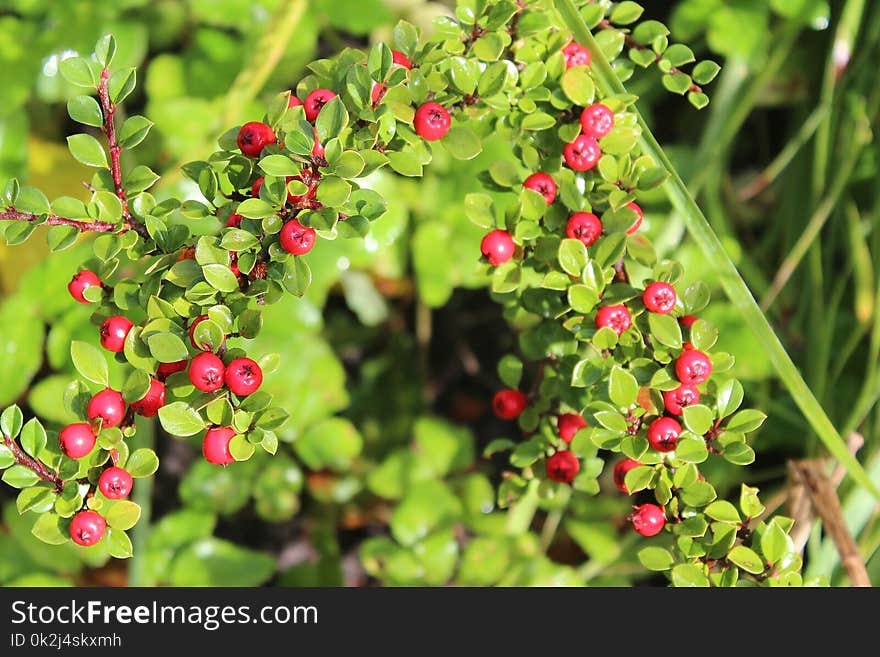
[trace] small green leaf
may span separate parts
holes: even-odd
[[[671,316],[666,314],[648,313],[648,321],[651,334],[660,344],[676,349],[680,349],[682,345],[682,339],[681,330],[677,320]]]
[[[588,68],[579,66],[567,69],[563,74],[561,80],[561,85],[564,93],[574,104],[582,107],[586,107],[592,103],[595,96],[595,88]]]
[[[57,514],[52,512],[46,512],[39,517],[31,529],[31,533],[40,540],[51,545],[60,545],[69,541],[69,534],[67,530],[67,522]]]
[[[184,437],[194,435],[205,429],[205,422],[196,410],[184,402],[174,402],[159,409],[159,416],[160,422],[163,428],[172,435]]]
[[[14,465],[4,471],[2,477],[3,482],[15,488],[23,488],[32,486],[39,481],[39,476],[30,469],[22,465]]]
[[[141,448],[136,450],[130,455],[125,464],[125,468],[133,478],[141,478],[150,476],[155,473],[159,465],[159,461],[157,456],[153,450],[145,448]]]
[[[101,127],[103,123],[103,115],[99,104],[92,96],[80,95],[72,98],[68,100],[67,105],[68,113],[73,120],[88,126],[97,127]]]
[[[761,574],[764,570],[764,564],[760,556],[748,547],[741,545],[737,545],[727,554],[727,559],[749,573],[756,574]]]
[[[104,355],[97,347],[85,342],[75,340],[71,342],[70,353],[73,364],[82,377],[91,382],[107,387],[109,386],[109,372],[106,360]]]
[[[203,276],[208,283],[214,288],[222,292],[233,292],[239,290],[239,281],[228,265],[220,264],[207,264],[202,267]]]
[[[672,571],[672,582],[674,587],[710,587],[710,581],[698,566],[691,564],[681,564],[674,567]]]
[[[457,126],[450,129],[444,137],[441,142],[453,157],[459,160],[470,160],[474,158],[482,152],[482,144],[478,135],[471,128]]]
[[[7,437],[13,439],[17,436],[21,430],[23,421],[23,415],[18,405],[14,404],[5,409],[0,416],[0,432],[2,432],[3,437]]]
[[[760,411],[752,409],[744,409],[731,417],[725,428],[728,431],[740,433],[749,433],[754,431],[762,425],[766,418],[766,414]]]
[[[616,405],[622,408],[628,408],[636,403],[639,390],[639,386],[637,381],[633,375],[616,364],[612,369],[609,379],[609,395],[612,402]]]
[[[705,508],[704,513],[711,518],[720,522],[731,523],[739,523],[741,519],[734,505],[727,501],[723,500],[719,500],[710,504]]]
[[[97,140],[93,136],[86,134],[78,134],[67,137],[68,147],[73,157],[78,161],[86,165],[94,167],[107,167],[108,164],[105,150]]]
[[[268,175],[280,177],[299,175],[302,165],[295,162],[285,155],[279,154],[271,154],[261,159],[258,166]],[[249,216],[241,212],[240,207],[238,212],[244,216]],[[241,204],[244,205],[247,201]]]
[[[133,148],[139,144],[145,139],[153,125],[153,122],[140,115],[133,115],[126,119],[119,131],[118,136],[119,145],[123,148],[129,149]]]
[[[89,61],[81,57],[73,57],[62,60],[59,65],[59,70],[63,78],[72,84],[85,88],[97,88],[98,82],[98,72],[95,67],[91,66]]]
[[[714,421],[714,415],[711,409],[704,405],[696,404],[695,405],[685,406],[682,411],[685,426],[692,432],[698,436],[702,436],[707,433],[712,426]]]
[[[107,512],[105,518],[109,526],[114,529],[123,530],[129,529],[135,525],[139,519],[141,514],[141,509],[139,505],[133,502],[126,500],[121,500],[115,502]]]
[[[649,570],[656,571],[665,571],[671,569],[674,563],[674,559],[670,552],[662,547],[650,546],[639,551],[638,558],[642,565]]]
[[[35,458],[38,458],[39,453],[44,449],[47,443],[47,437],[46,430],[37,418],[33,418],[23,425],[21,432],[20,443],[25,452]]]
[[[113,557],[121,559],[131,558],[133,555],[133,547],[131,541],[126,532],[118,528],[109,527],[103,541],[107,548],[108,553]]]

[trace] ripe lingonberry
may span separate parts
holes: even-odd
[[[251,195],[255,198],[259,197],[260,190],[264,181],[264,177],[262,176],[256,179],[251,188]]]
[[[393,63],[402,67],[411,71],[412,65],[409,59],[401,52],[397,50],[392,49],[392,53]]]
[[[651,447],[659,452],[669,452],[674,450],[676,446],[682,430],[681,426],[675,419],[668,417],[660,417],[653,421],[649,426],[647,432],[648,441]]]
[[[303,106],[303,103],[292,91],[288,103],[288,108],[291,108],[299,106]]]
[[[512,389],[505,389],[499,391],[494,395],[492,404],[494,411],[499,418],[507,420],[511,420],[515,419],[523,412],[527,405],[527,398],[522,392]]]
[[[630,492],[626,486],[625,481],[626,474],[631,470],[642,465],[637,461],[630,458],[625,458],[617,463],[613,470],[613,480],[617,488],[623,493],[630,494]]]
[[[414,128],[417,134],[427,141],[435,141],[441,139],[450,130],[451,120],[449,112],[441,105],[435,102],[428,102],[423,104],[417,109],[414,119]]]
[[[710,358],[704,353],[695,349],[686,351],[679,356],[675,363],[675,367],[676,375],[680,382],[691,385],[696,385],[704,382],[710,377],[712,370],[712,364]]]
[[[125,470],[116,466],[112,466],[102,472],[99,478],[98,486],[102,494],[107,498],[113,500],[122,499],[128,496],[132,490],[133,482],[131,474]]]
[[[583,134],[592,137],[597,140],[609,134],[613,127],[614,123],[614,114],[608,107],[600,103],[596,103],[584,109],[581,114],[580,119]]]
[[[100,342],[103,347],[109,351],[116,353],[123,351],[126,338],[134,324],[124,316],[116,316],[112,316],[103,322],[100,328]]]
[[[643,212],[640,206],[633,202],[629,202],[626,207],[632,210],[637,215],[637,219],[633,224],[626,232],[628,234],[634,234],[638,230],[641,225],[643,218]]]
[[[263,378],[262,370],[256,362],[249,358],[238,358],[231,361],[225,370],[224,377],[226,385],[230,391],[239,396],[244,396],[249,395],[256,391],[261,385]]]
[[[223,386],[225,368],[223,362],[216,354],[209,352],[202,352],[191,360],[189,367],[189,378],[192,384],[199,390],[205,392],[213,392],[219,389]]]
[[[234,429],[230,427],[213,427],[206,432],[203,441],[203,454],[205,458],[209,463],[221,465],[227,465],[235,460],[229,449],[230,442],[236,433]]]
[[[282,227],[279,236],[281,247],[287,252],[297,256],[306,254],[310,252],[314,246],[316,241],[316,232],[313,228],[304,226],[297,219],[289,219]]]
[[[591,63],[591,57],[587,49],[580,44],[572,41],[568,44],[562,50],[565,62],[566,69],[577,66],[589,66]]]
[[[85,304],[93,303],[84,297],[85,290],[91,287],[100,287],[102,283],[99,277],[93,272],[89,270],[81,270],[73,276],[67,287],[69,292],[74,299],[79,302]]]
[[[527,177],[523,183],[523,187],[537,192],[543,196],[548,206],[553,203],[556,197],[557,191],[557,185],[551,176],[543,172],[536,172]]]
[[[683,414],[683,408],[687,406],[699,403],[700,399],[700,394],[696,387],[682,383],[679,387],[674,390],[663,392],[664,405],[667,412],[673,415],[680,416]]]
[[[547,459],[546,464],[546,472],[548,477],[554,481],[567,484],[571,483],[579,471],[580,465],[578,458],[574,453],[568,450],[564,450],[557,452]]]
[[[565,145],[563,153],[566,164],[572,169],[576,171],[587,171],[596,166],[602,154],[601,149],[597,141],[592,137],[582,134],[576,137],[574,141]]]
[[[679,323],[683,326],[687,328],[691,328],[698,318],[692,315],[685,315],[679,318]]]
[[[151,379],[150,386],[145,396],[136,402],[131,403],[131,407],[134,412],[144,417],[153,417],[157,415],[159,409],[165,404],[166,396],[166,388],[163,383],[155,379]]]
[[[211,351],[211,346],[205,343],[201,344],[197,344],[195,337],[195,330],[199,324],[209,319],[208,315],[201,315],[194,320],[190,326],[188,332],[191,344],[196,349],[202,351]],[[223,341],[220,345],[215,346],[215,348],[219,348],[223,344],[225,344],[225,335]]]
[[[632,319],[627,307],[619,303],[618,305],[602,306],[597,312],[595,320],[596,327],[600,329],[605,327],[610,328],[618,335],[620,335],[632,326]]]
[[[328,89],[315,89],[307,95],[304,106],[306,117],[309,121],[314,121],[317,117],[324,106],[334,98],[338,94]]]
[[[226,228],[239,228],[241,224],[243,217],[239,214],[235,212],[232,212],[229,217],[226,224]]]
[[[106,521],[100,514],[92,510],[83,510],[74,515],[71,521],[70,530],[70,535],[73,542],[81,546],[89,547],[98,543],[103,537],[106,531],[107,526]]]
[[[557,421],[557,432],[560,438],[565,442],[569,444],[580,429],[587,427],[587,422],[581,415],[572,413],[566,413],[558,416]]]
[[[658,281],[652,283],[647,286],[643,294],[643,301],[646,308],[651,312],[662,314],[666,314],[672,311],[677,301],[677,297],[674,287],[665,282]]]
[[[96,437],[92,430],[90,425],[86,423],[73,423],[63,428],[59,434],[59,444],[61,449],[64,454],[71,458],[76,459],[82,458],[91,452],[96,443]]]
[[[634,511],[629,517],[636,532],[647,537],[655,536],[664,528],[666,521],[665,511],[658,505],[649,503],[635,507]]]
[[[157,377],[164,379],[172,374],[185,370],[188,364],[187,358],[182,360],[170,363],[159,363],[157,370]]]
[[[248,122],[243,125],[240,130],[237,137],[237,144],[242,153],[249,157],[258,157],[265,146],[276,143],[276,136],[271,127],[261,122]]]
[[[87,414],[90,420],[94,421],[101,417],[103,428],[119,426],[125,414],[125,402],[120,392],[107,388],[94,395],[87,406]]]
[[[509,233],[503,230],[497,229],[490,232],[483,237],[480,245],[481,253],[493,267],[497,267],[505,263],[513,256],[516,246],[513,239]]]
[[[566,233],[567,237],[580,240],[586,246],[590,246],[597,241],[601,234],[603,228],[601,220],[594,214],[587,212],[577,212],[569,218],[566,228]]]

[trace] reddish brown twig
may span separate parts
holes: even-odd
[[[101,78],[98,90],[103,116],[103,122],[102,129],[108,140],[111,163],[111,173],[114,183],[115,192],[122,205],[123,216],[129,218],[130,214],[128,209],[126,195],[122,180],[120,161],[121,148],[117,142],[115,129],[114,118],[116,107],[111,101],[108,88],[109,70],[104,68],[101,73]]]
[[[54,226],[58,225],[71,226],[76,228],[81,232],[124,232],[133,228],[131,225],[125,222],[120,226],[116,224],[101,222],[84,222],[61,217],[53,214],[44,215],[31,213],[21,212],[12,207],[4,211],[0,211],[0,220],[8,220],[30,222],[38,222],[42,225]],[[44,221],[39,220],[45,217]]]
[[[44,464],[26,454],[15,441],[8,436],[3,436],[4,443],[11,452],[17,463],[31,470],[43,480],[50,483],[54,486],[57,493],[60,493],[63,489],[64,483],[57,473],[51,470]]]

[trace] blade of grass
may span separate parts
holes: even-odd
[[[880,500],[880,489],[868,476],[862,467],[848,450],[846,444],[814,396],[770,325],[726,251],[668,157],[662,149],[637,109],[633,108],[642,131],[640,142],[642,151],[666,169],[670,176],[664,187],[674,207],[683,217],[690,233],[710,262],[714,263],[722,285],[730,300],[739,311],[762,345],[768,358],[799,408],[830,452],[846,469],[850,476],[873,495]],[[576,40],[589,49],[593,62],[591,70],[601,90],[607,94],[623,94],[626,90],[618,78],[571,0],[555,0],[557,9]]]

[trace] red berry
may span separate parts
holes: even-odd
[[[203,442],[203,454],[205,458],[209,463],[221,465],[227,465],[235,460],[231,454],[229,447],[230,442],[236,434],[235,430],[230,427],[213,427],[206,432]]]
[[[584,109],[581,114],[580,123],[582,128],[583,134],[592,137],[597,140],[607,135],[612,130],[614,123],[614,114],[608,107],[600,103],[596,103]]]
[[[564,57],[566,69],[577,66],[589,66],[591,63],[591,57],[587,49],[578,43],[574,42],[570,42],[562,50]]]
[[[85,510],[79,512],[71,518],[70,533],[71,538],[76,544],[87,547],[97,544],[103,537],[106,531],[107,524],[104,518],[96,512],[91,510]]]
[[[316,89],[308,94],[304,103],[306,118],[310,121],[314,121],[317,117],[324,106],[338,94],[328,89]]]
[[[100,328],[100,342],[103,347],[108,350],[115,353],[123,351],[126,338],[134,324],[124,316],[116,316],[112,316],[103,322]]]
[[[641,225],[643,218],[643,212],[641,208],[634,202],[630,202],[626,206],[635,212],[637,216],[636,220],[633,224],[626,232],[628,234],[634,234],[638,230]]]
[[[263,378],[261,369],[257,363],[249,358],[237,358],[230,362],[226,368],[224,375],[225,383],[230,391],[239,396],[244,396],[249,395],[256,391],[261,385]]]
[[[261,122],[248,122],[243,125],[240,130],[237,137],[237,143],[239,148],[243,154],[249,157],[258,157],[265,146],[276,143],[276,136],[271,127]]]
[[[601,234],[603,228],[601,220],[594,214],[586,212],[577,212],[569,218],[566,228],[566,234],[568,238],[577,239],[584,243],[585,246],[590,246],[597,241]]]
[[[187,358],[179,361],[170,363],[159,363],[157,370],[157,377],[164,379],[172,374],[185,370],[188,364]]]
[[[393,63],[407,69],[411,71],[412,65],[408,58],[402,52],[392,49]]]
[[[131,493],[133,482],[132,476],[125,470],[119,467],[113,466],[103,471],[98,482],[98,486],[102,494],[107,498],[113,500],[121,499],[126,497]]]
[[[63,428],[59,434],[59,442],[62,452],[69,457],[74,459],[78,459],[83,457],[90,453],[94,447],[96,442],[96,438],[89,424],[85,423],[73,423]]]
[[[235,212],[232,212],[229,217],[226,224],[226,228],[239,228],[241,224],[243,217],[239,214]]]
[[[636,532],[644,536],[649,537],[654,536],[660,532],[665,525],[666,521],[665,511],[659,506],[655,504],[645,504],[635,507],[635,511],[630,515],[630,519]]]
[[[490,232],[483,237],[480,247],[482,255],[486,258],[493,267],[497,267],[505,263],[513,256],[516,246],[513,239],[509,233],[503,230],[496,229]]]
[[[257,178],[253,184],[251,190],[251,195],[255,198],[259,197],[259,193],[261,188],[264,181],[264,177],[262,176]]]
[[[417,134],[427,141],[435,141],[441,139],[449,130],[451,123],[451,118],[449,112],[442,106],[435,102],[427,102],[420,106],[415,113],[414,124],[414,128]]]
[[[313,127],[314,137],[314,141],[313,148],[311,152],[312,156],[318,158],[324,158],[325,154],[325,150],[323,146],[319,141],[316,128]]]
[[[125,402],[120,392],[107,388],[93,396],[87,407],[87,414],[90,420],[94,421],[101,417],[102,420],[102,427],[106,428],[118,426],[124,418],[125,412]]]
[[[577,474],[580,468],[580,464],[576,455],[572,452],[567,450],[557,452],[547,459],[546,466],[546,472],[548,477],[554,481],[567,484],[571,482]]]
[[[659,452],[669,452],[674,450],[682,430],[681,426],[675,419],[667,417],[662,417],[653,421],[649,426],[647,432],[648,441],[651,447]]]
[[[157,415],[159,409],[165,404],[166,394],[166,388],[164,384],[156,379],[152,379],[148,391],[144,397],[137,401],[132,403],[131,407],[134,412],[144,417],[153,417]]]
[[[200,345],[196,343],[194,335],[196,329],[199,324],[209,319],[208,315],[201,315],[194,320],[190,326],[188,332],[191,344],[196,349],[202,351],[209,351],[211,350],[209,345],[205,344]],[[221,345],[225,343],[225,335],[223,341]]]
[[[699,403],[700,399],[700,394],[696,387],[686,384],[682,384],[674,390],[663,392],[663,397],[665,410],[672,415],[681,416],[683,412],[683,408],[687,406]]]
[[[557,417],[557,431],[560,438],[569,445],[573,438],[580,429],[588,426],[586,421],[581,415],[572,413],[566,413]]]
[[[191,360],[189,367],[189,378],[192,384],[199,390],[205,392],[213,392],[221,388],[224,382],[224,374],[225,368],[221,359],[215,354],[208,352],[202,352]]]
[[[628,494],[631,492],[626,488],[625,480],[626,474],[631,470],[642,465],[637,461],[630,458],[625,458],[616,464],[613,470],[613,480],[617,488],[622,492]]]
[[[388,89],[386,85],[381,83],[374,83],[372,88],[371,97],[372,104],[375,106],[381,101]]]
[[[679,323],[683,326],[687,328],[691,328],[698,318],[692,315],[686,315],[679,318]]]
[[[531,174],[524,180],[523,187],[537,192],[543,196],[548,206],[552,204],[556,198],[557,188],[556,184],[551,176],[543,172],[539,172]]]
[[[231,251],[230,254],[230,269],[237,278],[241,276],[241,272],[239,268],[238,263],[237,252]]]
[[[643,301],[646,308],[651,312],[662,314],[666,314],[672,311],[677,301],[677,296],[674,288],[670,284],[658,281],[652,283],[647,286],[643,294]]]
[[[493,398],[493,408],[497,416],[502,419],[509,420],[515,419],[523,412],[527,405],[527,398],[522,392],[512,389],[505,389],[497,392]]]
[[[282,227],[279,235],[281,247],[286,251],[296,256],[303,255],[309,253],[315,245],[316,239],[316,233],[313,228],[304,226],[296,219],[290,219]]]
[[[300,106],[303,106],[303,102],[292,92],[289,98],[288,107],[289,108]]]
[[[84,291],[89,288],[96,286],[100,287],[102,283],[98,276],[93,272],[89,270],[81,270],[73,276],[67,287],[69,292],[74,299],[79,302],[85,304],[93,303],[84,297]]]
[[[619,304],[620,305],[602,306],[597,312],[595,320],[595,324],[598,329],[607,327],[613,329],[618,336],[631,327],[632,323],[631,315],[625,305]]]
[[[698,350],[688,350],[681,354],[676,361],[675,366],[676,375],[683,384],[696,385],[704,382],[710,377],[712,370],[712,363],[708,356],[704,353]]]
[[[598,143],[593,137],[581,134],[572,142],[565,145],[563,153],[566,164],[572,169],[576,171],[587,171],[596,166],[602,154],[601,149]]]

